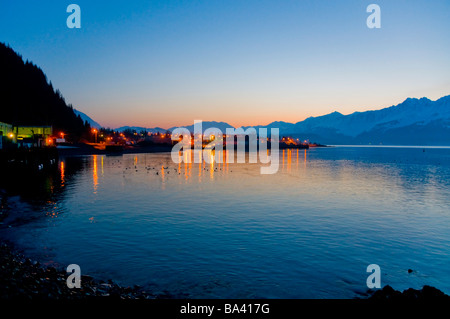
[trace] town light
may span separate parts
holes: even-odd
[[[92,131],[95,135],[95,143],[97,143],[97,131],[98,133],[97,129],[93,128],[95,129],[92,129]]]

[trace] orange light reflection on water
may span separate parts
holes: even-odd
[[[64,186],[65,184],[65,164],[62,160],[60,164],[61,178],[61,186]]]
[[[97,159],[97,155],[93,155],[93,184],[94,194],[97,194],[98,184],[98,176]]]

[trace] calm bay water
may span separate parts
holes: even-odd
[[[280,169],[276,175],[260,175],[260,164],[173,164],[169,153],[61,158],[58,173],[46,179],[22,184],[9,193],[18,194],[8,199],[11,211],[1,230],[2,236],[14,242],[29,255],[44,263],[65,266],[74,263],[80,265],[82,273],[102,279],[113,279],[124,285],[138,284],[158,293],[166,291],[177,297],[206,298],[354,298],[366,292],[366,266],[378,263],[382,272],[381,283],[402,290],[410,287],[420,288],[427,283],[450,294],[450,148],[387,148],[335,147],[304,150],[286,150],[280,154]]]

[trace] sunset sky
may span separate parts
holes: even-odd
[[[378,109],[402,102],[407,97],[427,97],[433,100],[450,93],[450,1],[299,1],[238,0],[158,1],[17,1],[0,2],[0,41],[10,45],[14,50],[43,69],[53,86],[61,91],[67,102],[105,126],[114,128],[125,125],[168,128],[173,126],[193,124],[194,119],[223,121],[235,126],[267,124],[273,121],[297,122],[309,117],[338,111],[344,114],[371,109]],[[76,2],[81,8],[81,29],[68,29],[66,6]],[[381,29],[368,29],[366,6],[376,2],[381,8]]]

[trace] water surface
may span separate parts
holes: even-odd
[[[65,266],[74,263],[80,265],[82,272],[101,279],[113,279],[124,285],[141,285],[157,293],[166,291],[174,296],[196,298],[354,298],[366,292],[366,266],[377,263],[382,269],[382,286],[388,284],[397,289],[420,288],[427,283],[450,294],[450,276],[447,271],[450,260],[450,148],[376,148],[336,147],[305,150],[281,150],[279,173],[272,175],[260,175],[260,164],[174,164],[169,153],[111,156],[91,156],[61,159],[58,172],[47,179],[22,184],[8,193],[18,195],[8,198],[11,212],[1,230],[2,236],[14,242],[28,254],[44,263]]]

